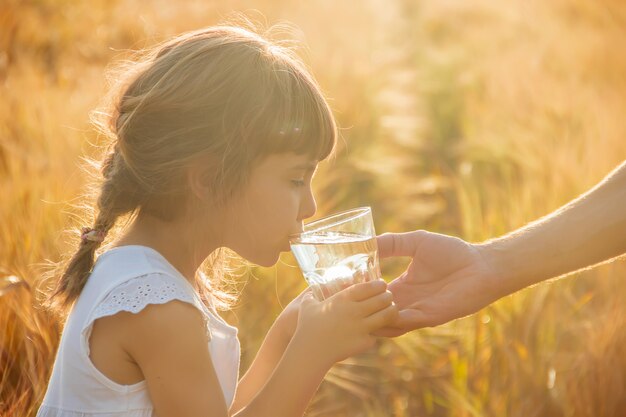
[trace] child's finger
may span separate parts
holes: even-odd
[[[307,305],[319,302],[315,297],[315,295],[310,291],[301,295],[300,306],[300,308],[306,307]]]
[[[393,300],[393,295],[390,291],[386,290],[386,291],[372,297],[364,300],[360,302],[358,306],[364,317],[370,316],[371,315],[386,308],[392,304]]]
[[[385,281],[377,279],[372,281],[361,283],[355,284],[337,294],[345,294],[350,300],[355,301],[361,301],[372,297],[378,294],[385,292],[387,285]]]
[[[319,288],[321,293],[322,299],[326,299],[333,295],[334,293],[332,290],[331,285],[328,284],[330,283],[326,283],[322,284],[319,284]]]
[[[397,308],[395,304],[391,304],[386,308],[373,314],[366,318],[364,322],[367,329],[371,332],[382,328],[388,326],[390,326],[397,321],[399,317],[399,313]]]

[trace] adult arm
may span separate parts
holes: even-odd
[[[592,266],[626,253],[626,161],[589,191],[547,216],[505,236],[485,242],[476,246],[500,278],[501,292],[510,293],[535,283]]]
[[[378,333],[393,336],[422,327],[438,325],[475,312],[501,297],[538,282],[579,270],[616,257],[626,252],[626,162],[623,163],[592,189],[550,214],[504,236],[474,245],[458,238],[420,230],[406,233],[387,233],[378,237],[379,253],[381,258],[393,256],[409,256],[413,258],[409,268],[388,286],[400,311],[400,317],[394,328]]]

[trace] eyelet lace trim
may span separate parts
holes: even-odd
[[[102,317],[113,315],[121,311],[127,311],[133,313],[137,313],[150,304],[163,304],[173,300],[181,300],[192,304],[201,310],[189,289],[175,278],[161,273],[152,273],[131,279],[116,287],[101,301],[92,314],[92,321]]]

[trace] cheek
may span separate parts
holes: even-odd
[[[256,238],[267,239],[278,235],[282,238],[283,234],[292,232],[292,228],[297,218],[298,204],[298,194],[296,190],[281,184],[269,183],[258,185],[250,189],[243,200],[244,210],[239,211],[245,219],[242,218],[242,227],[245,222],[251,235],[255,235]]]
[[[257,214],[259,222],[264,223],[265,228],[269,229],[278,227],[283,229],[285,225],[291,227],[297,215],[298,204],[297,194],[287,187],[276,187],[263,193],[259,193],[255,199],[255,204],[252,208],[253,213]]]
[[[297,196],[286,187],[288,192],[279,192],[275,189],[266,191],[260,188],[250,192],[234,206],[229,215],[229,237],[230,247],[246,259],[258,265],[265,266],[271,266],[276,263],[281,252],[289,250],[288,235],[294,232],[297,214]]]

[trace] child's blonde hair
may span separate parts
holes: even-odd
[[[117,92],[101,126],[110,140],[109,150],[101,164],[102,175],[93,229],[108,233],[120,218],[146,212],[166,221],[176,219],[184,210],[181,204],[187,196],[184,172],[191,162],[204,161],[211,167],[216,204],[223,204],[244,185],[255,162],[271,153],[290,152],[309,155],[314,160],[324,160],[333,150],[336,139],[336,128],[333,116],[316,82],[291,50],[273,43],[246,29],[229,26],[217,26],[181,35],[147,52],[142,59],[133,63],[118,82]],[[101,242],[86,240],[62,266],[62,273],[53,292],[44,303],[48,308],[64,314],[83,289],[94,263],[95,252]],[[204,298],[211,293],[210,282],[196,276],[196,284]]]

